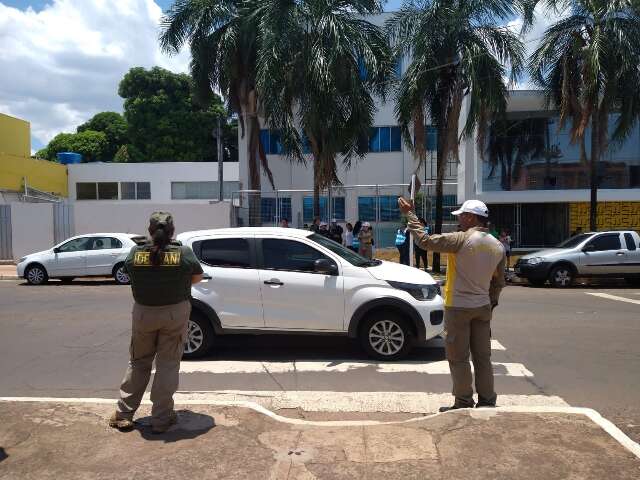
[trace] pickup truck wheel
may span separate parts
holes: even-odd
[[[549,280],[552,286],[558,288],[565,288],[569,287],[573,284],[574,278],[574,273],[571,267],[564,265],[560,265],[552,268],[550,275]]]
[[[360,331],[360,337],[361,345],[369,356],[378,360],[389,361],[397,360],[406,356],[411,351],[413,340],[413,335],[406,320],[394,312],[383,312],[375,312],[365,320]]]
[[[207,318],[196,310],[192,310],[188,323],[187,330],[187,335],[184,346],[183,357],[185,359],[199,358],[207,354],[210,350],[213,344],[215,334],[213,328]]]

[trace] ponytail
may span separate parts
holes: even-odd
[[[162,254],[169,243],[173,234],[173,229],[171,229],[167,225],[163,226],[158,226],[151,235],[152,242],[153,244],[150,250],[150,260],[153,266],[157,266],[161,264],[162,260]]]

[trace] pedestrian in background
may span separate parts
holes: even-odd
[[[428,252],[419,246],[418,240],[414,240],[414,259],[415,267],[419,269],[420,267],[421,259],[424,266],[424,271],[427,272],[428,270]],[[421,217],[417,217],[422,226],[424,232],[428,234],[428,228],[426,224],[426,220]]]
[[[346,247],[352,250],[354,250],[353,243],[353,228],[352,224],[348,222],[345,227],[346,229],[345,234],[345,238],[344,243]]]
[[[353,236],[352,248],[355,252],[359,252],[360,243],[359,238],[359,234],[362,228],[362,223],[359,219],[354,225]]]
[[[280,223],[280,227],[283,228],[289,228],[289,224],[287,219],[285,218],[283,218]]]
[[[409,247],[410,235],[409,235],[405,224],[399,229],[397,230],[396,235],[395,244],[398,250],[399,254],[399,261],[401,264],[408,265],[410,264],[409,259]]]
[[[342,237],[343,233],[342,227],[337,223],[337,219],[332,219],[329,231],[329,238],[338,243],[342,245],[343,241]]]
[[[191,308],[191,285],[202,281],[203,270],[191,249],[171,241],[175,230],[171,213],[157,212],[151,215],[148,230],[152,240],[144,245],[133,247],[124,263],[130,277],[134,303],[132,315],[132,334],[130,346],[130,361],[120,388],[120,398],[117,403],[117,409],[108,421],[111,427],[125,430],[133,428],[133,417],[139,406],[149,381],[154,360],[156,369],[151,391],[152,411],[151,427],[153,433],[161,433],[177,422],[173,399],[179,383],[179,368],[187,335],[187,326]]]
[[[507,272],[510,268],[511,244],[512,240],[509,231],[502,229],[499,239],[505,251],[506,259],[506,270]]]
[[[320,225],[319,229],[317,233],[326,237],[329,238],[329,231],[328,226],[326,222],[321,222]]]
[[[364,257],[370,259],[372,258],[373,238],[373,233],[370,226],[369,222],[364,222],[360,231],[358,235],[359,245],[359,254]]]
[[[311,227],[311,231],[315,232],[316,233],[320,233],[320,228],[321,222],[319,217],[315,217],[313,220]]]
[[[422,225],[413,211],[413,202],[400,198],[398,202],[401,212],[408,216],[408,228],[423,249],[447,254],[447,277],[444,293],[445,310],[444,319],[445,350],[452,378],[455,401],[453,406],[440,408],[441,412],[453,409],[474,407],[471,366],[469,360],[471,354],[475,372],[475,384],[478,397],[477,407],[494,407],[496,403],[490,346],[492,310],[497,306],[500,293],[505,284],[504,268],[505,254],[500,242],[490,235],[486,227],[489,211],[483,202],[475,200],[465,201],[461,208],[451,213],[458,218],[463,231],[436,235],[425,235]]]

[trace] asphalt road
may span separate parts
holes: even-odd
[[[562,401],[574,406],[595,408],[638,442],[640,437],[640,289],[577,288],[562,290],[510,286],[504,292],[492,324],[494,343],[493,357],[499,403]],[[115,397],[127,362],[130,331],[131,296],[129,289],[109,282],[89,281],[64,285],[56,282],[40,287],[30,287],[16,281],[0,281],[0,396],[53,397]],[[180,390],[190,392],[251,392],[256,395],[278,392],[293,395],[288,401],[307,408],[316,402],[339,405],[342,399],[364,401],[358,396],[375,396],[367,400],[383,406],[398,400],[400,406],[426,394],[441,400],[450,390],[450,381],[441,343],[436,340],[427,348],[419,349],[397,366],[368,361],[355,343],[340,337],[269,336],[255,337],[240,336],[221,339],[213,355],[202,361],[182,362]]]

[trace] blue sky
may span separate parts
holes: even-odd
[[[39,11],[47,4],[53,3],[53,0],[2,0],[0,3],[13,7],[21,9],[25,9],[31,6],[34,10]],[[389,0],[385,8],[387,10],[397,9],[401,5],[401,0]],[[172,0],[156,0],[156,2],[164,11],[173,3]]]
[[[161,52],[157,41],[159,21],[164,11],[172,4],[171,0],[0,0],[0,44],[2,48],[2,73],[11,72],[10,76],[0,74],[0,112],[31,122],[32,150],[36,151],[44,146],[59,132],[75,132],[76,127],[101,111],[122,111],[122,100],[117,94],[118,84],[126,72],[135,65],[149,68],[157,65],[175,72],[188,72],[189,54],[186,49],[172,57]],[[544,28],[554,18],[543,12],[539,13],[540,24],[528,34],[528,38],[539,37]],[[401,0],[390,0],[386,5],[386,10],[396,10],[401,4]]]

